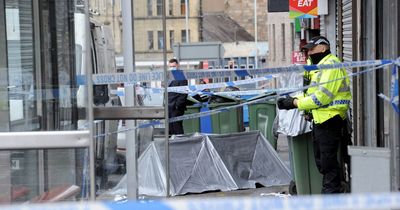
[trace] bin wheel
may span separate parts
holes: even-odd
[[[293,195],[297,195],[297,190],[295,181],[291,181],[289,185],[289,194]]]

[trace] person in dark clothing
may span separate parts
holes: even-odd
[[[168,92],[168,108],[169,118],[176,117],[184,115],[184,113],[186,109],[186,104],[187,94],[178,93],[174,92]],[[177,121],[179,122],[173,122],[169,124],[169,133],[170,135],[177,134],[182,134],[184,133],[182,121]],[[189,81],[185,80],[172,80],[171,82],[170,80],[168,87],[181,86],[187,86]],[[179,63],[177,59],[170,59],[169,62],[169,67],[171,71],[173,71],[178,70],[179,66]]]
[[[314,85],[308,88],[305,94],[302,94],[295,97],[280,98],[277,102],[278,108],[287,110],[296,108],[307,112],[307,119],[313,121],[313,135],[314,155],[317,167],[323,176],[322,191],[324,194],[341,192],[341,183],[340,166],[337,155],[340,143],[347,139],[344,134],[346,122],[346,115],[351,99],[350,84],[346,69],[342,68],[336,68],[324,70],[313,70],[305,73],[306,81]],[[311,39],[303,48],[308,54],[309,58],[307,62],[309,65],[334,64],[341,61],[330,52],[330,42],[324,37],[318,36]]]

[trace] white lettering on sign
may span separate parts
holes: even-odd
[[[295,53],[297,54],[294,54],[295,59],[296,57],[296,61],[303,61],[304,63],[305,59],[305,55],[304,57],[303,54],[299,53]]]
[[[310,4],[314,1],[312,0],[298,0],[298,7],[308,7],[312,5]]]
[[[292,56],[292,63],[295,64],[305,64],[306,62],[306,58],[305,53],[298,51],[293,51]]]
[[[20,168],[20,161],[18,160],[11,160],[11,168],[14,170],[19,170]]]

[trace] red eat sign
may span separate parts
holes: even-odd
[[[310,12],[312,10],[318,7],[318,1],[316,0],[290,0],[289,2],[289,6],[297,10],[306,14]]]

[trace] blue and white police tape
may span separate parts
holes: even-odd
[[[379,93],[378,96],[379,97],[385,101],[391,103],[392,102],[391,98],[390,98],[382,93]]]
[[[382,93],[379,93],[378,96],[379,97],[385,101],[390,103],[392,106],[395,112],[396,112],[399,114],[400,114],[399,109],[399,103],[398,80],[398,74],[397,76],[398,69],[397,62],[396,65],[393,66],[391,82],[390,94],[391,93],[390,97],[387,96]]]
[[[173,122],[191,119],[201,117],[208,116],[214,114],[215,114],[226,111],[230,109],[241,107],[245,105],[249,105],[276,98],[277,96],[284,95],[288,95],[297,92],[305,90],[311,87],[314,87],[325,84],[340,80],[346,79],[347,77],[342,77],[340,78],[339,78],[322,83],[318,83],[289,90],[287,88],[277,89],[277,95],[267,96],[263,98],[258,99],[227,107],[212,110],[199,113],[197,113],[171,118],[170,117],[169,122]],[[389,62],[388,64],[384,64],[377,67],[370,68],[356,73],[349,74],[348,77],[352,77],[355,76],[359,75],[379,69],[385,66],[391,65]]]
[[[293,72],[300,72],[316,70],[321,69],[330,69],[345,68],[366,67],[380,65],[395,62],[391,60],[371,60],[367,61],[358,61],[339,63],[334,64],[312,65],[305,65],[301,66],[297,65],[285,67],[281,67],[260,69],[246,69],[248,70],[240,69],[223,69],[215,70],[177,71],[170,71],[170,77],[176,80],[195,79],[207,78],[220,77],[240,77],[260,75],[265,75],[286,73]]]
[[[395,111],[399,114],[400,114],[399,101],[399,86],[398,77],[399,79],[398,68],[400,66],[396,65],[394,66],[393,67],[392,73],[391,90],[391,97],[390,101]]]
[[[185,92],[178,92],[181,93],[193,95],[199,94],[200,95],[213,95],[232,96],[240,96],[257,95],[265,93],[274,92],[274,90],[268,89],[262,89],[260,90],[254,90],[234,91],[224,91],[220,92],[206,91],[199,91],[187,93]],[[137,94],[157,94],[162,93],[164,92],[160,90],[162,89],[147,88],[143,88],[145,89],[139,93],[137,91]],[[115,93],[119,96],[124,96],[125,94],[123,90],[119,90]]]
[[[208,89],[212,89],[228,87],[235,86],[235,87],[245,85],[251,84],[268,80],[274,78],[270,75],[267,76],[259,77],[251,79],[235,81],[226,82],[218,83],[213,83],[196,85],[182,86],[167,87],[168,92],[174,92],[188,94],[192,93],[193,94],[199,94],[203,93],[203,90]],[[161,93],[165,92],[163,88],[149,88],[143,87],[143,91],[139,91],[136,93],[142,94]],[[124,90],[119,88],[116,94],[119,96],[124,96]]]
[[[140,123],[136,126],[131,128],[122,129],[115,131],[101,134],[93,136],[95,137],[93,138],[99,138],[115,134],[131,131],[142,128],[145,128],[153,126],[160,125],[162,124],[162,121],[158,120],[152,120],[152,121],[144,123]]]
[[[219,83],[213,83],[196,85],[182,86],[172,87],[168,87],[168,92],[171,92],[188,93],[201,91],[205,89],[213,89],[226,87],[235,86],[239,86],[263,81],[272,79],[273,77],[270,75],[266,75],[268,76],[264,76],[251,79],[234,81]]]
[[[240,97],[241,96],[258,95],[263,94],[267,94],[272,92],[276,92],[275,90],[271,89],[262,89],[260,90],[254,90],[240,91],[236,91],[218,92],[212,93],[212,95],[230,96]],[[206,92],[205,94],[207,94]]]
[[[18,87],[10,88],[8,91],[8,95],[10,98],[18,100],[19,99],[26,101],[48,100],[53,99],[66,99],[77,98],[77,92],[78,88],[73,88],[69,86],[65,86],[61,87],[58,89],[50,89],[34,90],[33,87],[28,90],[24,90],[23,87]]]
[[[287,95],[308,89],[308,88],[317,86],[329,83],[347,78],[347,77],[342,77],[322,83],[318,83],[305,86],[297,88],[286,88],[274,89],[277,94],[264,97],[250,101],[231,106],[215,109],[208,111],[197,113],[190,114],[177,117],[169,118],[167,122],[175,122],[185,120],[193,119],[207,116],[224,112],[247,105],[253,104],[261,102],[268,100],[274,99],[278,96]],[[387,63],[379,66],[370,68],[354,73],[349,74],[348,77],[353,77],[380,69],[384,67],[393,64],[391,63]],[[151,126],[161,124],[163,123],[160,121],[153,121],[150,123],[144,123],[137,126],[133,128],[129,128],[122,131],[117,131],[112,133],[123,132]],[[108,134],[102,134],[99,136],[110,135]]]
[[[5,205],[1,206],[1,210],[75,210],[79,209],[84,210],[126,210],[130,209],[139,210],[226,210],[315,210],[375,210],[400,209],[400,193],[396,192],[388,193],[350,194],[320,195],[304,196],[292,196],[283,198],[277,197],[218,197],[186,198],[182,197],[178,199],[170,199],[150,201],[131,201],[122,203],[92,202],[79,202],[36,204],[10,205]]]
[[[185,80],[194,79],[211,78],[232,77],[261,76],[293,72],[297,72],[310,71],[320,69],[350,68],[363,67],[367,67],[391,63],[398,62],[391,60],[370,60],[366,61],[358,61],[339,63],[333,64],[315,65],[293,66],[259,69],[225,69],[203,70],[189,70],[185,71],[179,70],[169,72],[169,78],[172,80]],[[152,71],[150,72],[118,73],[114,74],[96,74],[92,76],[93,84],[121,84],[119,83],[133,84],[138,82],[159,81],[164,81],[164,75],[163,71]],[[76,80],[78,85],[86,85],[86,75],[79,75]]]
[[[33,78],[33,74],[23,73],[25,74],[9,74],[8,77],[0,79],[0,86],[2,87],[6,87],[7,85],[7,88],[14,86],[22,86],[26,85],[27,86],[36,84],[34,79]],[[4,70],[3,72],[8,72],[8,69],[6,68],[0,68],[0,71]],[[64,81],[65,80],[61,81],[60,82],[60,83]]]

